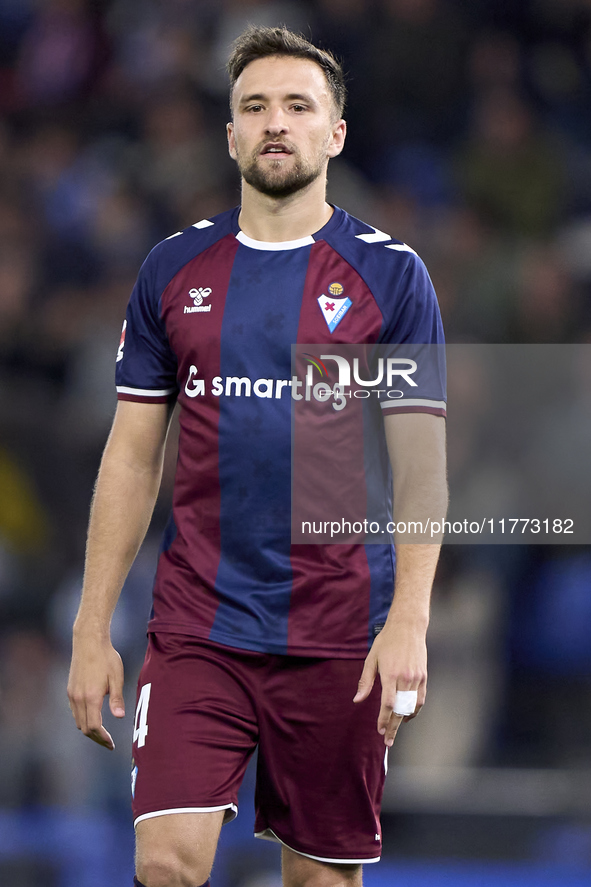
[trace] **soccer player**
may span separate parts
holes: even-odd
[[[249,28],[236,42],[229,63],[232,120],[227,127],[229,150],[242,175],[242,206],[198,223],[158,244],[143,265],[130,300],[117,360],[118,409],[101,464],[91,514],[83,595],[74,628],[69,698],[78,729],[97,743],[114,748],[100,714],[106,693],[113,716],[123,717],[123,664],[110,642],[109,625],[123,582],[147,529],[160,482],[163,453],[172,405],[180,403],[180,438],[172,517],[164,538],[155,581],[148,650],[139,681],[133,736],[132,793],[137,842],[136,885],[148,887],[196,887],[207,884],[222,823],[237,815],[237,791],[250,757],[257,746],[256,835],[281,843],[285,887],[360,887],[363,863],[379,860],[381,843],[379,815],[387,752],[405,715],[413,716],[424,703],[426,688],[426,635],[430,594],[439,545],[395,543],[389,544],[291,544],[291,406],[304,396],[290,369],[292,343],[328,345],[442,342],[441,322],[431,283],[422,262],[410,248],[325,202],[327,162],[341,152],[345,137],[343,73],[335,58],[284,28]],[[394,481],[395,518],[409,516],[412,509],[442,517],[446,507],[443,380],[439,389],[380,403]]]

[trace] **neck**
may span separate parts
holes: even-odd
[[[300,191],[287,197],[275,198],[261,193],[242,180],[242,203],[238,223],[245,234],[253,239],[268,242],[278,242],[296,240],[314,234],[327,223],[333,212],[333,208],[325,201],[325,180],[319,178]]]

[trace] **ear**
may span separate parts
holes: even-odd
[[[333,128],[332,135],[327,152],[329,158],[336,157],[342,152],[344,145],[346,135],[347,127],[346,123],[344,119],[339,119]]]
[[[236,160],[235,138],[234,135],[234,126],[232,122],[228,122],[226,127],[228,143],[228,147],[229,153],[232,159]]]

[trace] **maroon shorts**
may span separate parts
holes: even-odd
[[[255,835],[277,841],[304,855],[326,862],[361,863],[378,862],[381,850],[380,806],[385,776],[385,746],[376,726],[380,703],[379,680],[367,701],[356,705],[352,703],[364,661],[272,655],[237,649],[183,635],[152,634],[138,685],[138,699],[134,727],[132,786],[134,822],[169,813],[226,810],[225,822],[236,816],[238,791],[251,755],[258,745]]]

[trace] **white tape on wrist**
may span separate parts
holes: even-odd
[[[418,695],[418,691],[397,691],[395,696],[394,709],[394,713],[400,716],[406,716],[414,714],[417,705]]]

